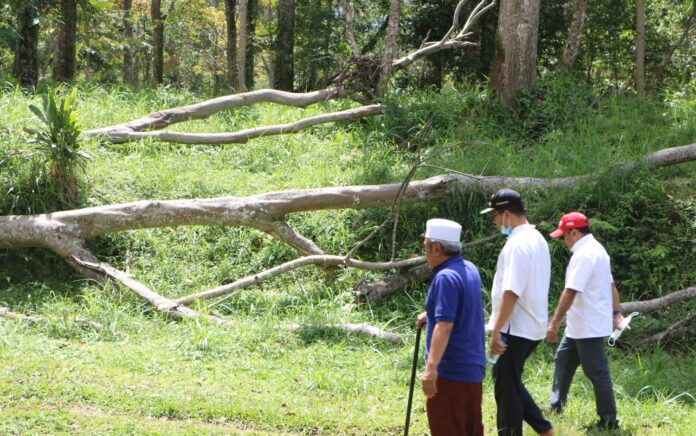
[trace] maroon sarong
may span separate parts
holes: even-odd
[[[437,393],[433,398],[427,399],[426,406],[429,425],[432,436],[483,436],[483,430],[481,406],[482,402],[482,383],[467,383],[437,378]]]

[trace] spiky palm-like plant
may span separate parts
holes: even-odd
[[[54,90],[50,90],[47,94],[42,95],[42,109],[30,104],[29,108],[38,118],[41,122],[41,127],[37,129],[25,129],[33,136],[29,141],[34,143],[37,150],[48,167],[52,187],[55,189],[61,208],[70,208],[75,206],[79,197],[78,174],[84,172],[87,160],[92,158],[82,149],[82,143],[80,139],[81,129],[74,107],[78,89],[74,88],[66,97],[59,101]]]

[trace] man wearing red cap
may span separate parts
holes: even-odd
[[[566,316],[566,329],[555,356],[555,369],[551,397],[551,408],[560,413],[567,400],[568,391],[577,368],[581,364],[585,374],[591,381],[593,385],[599,422],[593,427],[601,430],[618,428],[617,412],[605,349],[605,338],[612,333],[612,323],[618,327],[623,320],[620,310],[619,296],[612,277],[609,256],[604,248],[592,235],[587,217],[580,212],[572,212],[562,216],[557,229],[549,235],[554,238],[562,237],[565,246],[573,252],[566,271],[565,286],[547,330],[547,340],[553,343],[557,342],[557,336],[561,320]]]

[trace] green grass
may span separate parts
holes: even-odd
[[[173,324],[136,317],[141,329],[115,341],[92,339],[89,333],[70,339],[55,337],[39,326],[31,327],[6,320],[0,327],[4,343],[0,357],[0,395],[3,399],[1,431],[5,434],[29,431],[40,433],[67,432],[73,423],[90,432],[128,433],[140,428],[149,433],[165,434],[176,424],[177,435],[207,432],[214,434],[235,433],[245,428],[258,432],[341,434],[399,434],[402,423],[410,371],[412,341],[396,346],[343,335],[298,334],[276,328],[280,320],[239,317],[233,326],[225,329],[188,322]],[[683,389],[696,381],[691,353],[666,356],[659,350],[646,350],[640,356],[610,352],[620,418],[624,429],[632,434],[687,434],[696,422],[693,398]],[[595,419],[591,385],[579,372],[571,391],[571,398],[564,414],[550,418],[563,434],[577,434]],[[542,346],[529,362],[525,378],[528,388],[541,405],[547,401],[553,369],[550,346]],[[484,407],[485,427],[494,428],[494,403],[490,378],[485,381]],[[427,432],[422,395],[415,395],[413,435]]]
[[[372,272],[341,270],[329,275],[314,268],[294,272],[245,291],[214,309],[235,322],[229,327],[166,320],[130,293],[116,294],[79,277],[57,257],[41,249],[0,250],[0,305],[43,316],[46,322],[31,324],[0,319],[0,434],[55,434],[75,432],[118,434],[399,434],[403,422],[413,343],[413,319],[423,306],[425,286],[414,286],[384,303],[354,305],[354,284],[381,276]],[[139,200],[251,195],[271,191],[341,185],[400,182],[412,164],[414,148],[460,144],[437,156],[431,163],[474,174],[549,177],[601,172],[591,183],[561,192],[525,191],[531,218],[544,232],[551,229],[562,211],[581,207],[607,224],[596,233],[606,243],[615,263],[614,274],[625,299],[671,291],[696,282],[696,238],[695,163],[613,176],[612,167],[658,149],[692,143],[696,133],[696,99],[678,93],[663,101],[611,97],[595,101],[595,91],[571,87],[564,79],[551,77],[514,112],[498,107],[486,89],[468,85],[445,87],[440,93],[415,91],[390,95],[388,115],[350,124],[329,125],[287,136],[260,138],[247,144],[223,146],[184,146],[146,141],[123,145],[102,145],[92,140],[84,145],[93,157],[82,183],[83,207]],[[208,289],[297,257],[295,251],[254,229],[186,226],[124,232],[93,239],[90,247],[101,258],[129,272],[161,294],[176,297]],[[693,337],[663,349],[648,348],[637,353],[610,352],[621,422],[627,432],[641,434],[688,434],[696,425]],[[45,172],[21,131],[37,124],[26,106],[41,99],[9,88],[0,93],[0,214],[51,212],[56,204],[45,190]],[[164,108],[196,102],[200,97],[180,90],[139,90],[82,86],[79,91],[77,112],[86,129],[115,124]],[[488,199],[485,192],[457,192],[445,200],[403,207],[397,253],[401,258],[419,253],[418,236],[427,217],[444,216],[463,222],[465,240],[477,239],[495,231],[478,213]],[[388,215],[385,209],[306,212],[288,217],[289,223],[331,253],[345,253]],[[263,104],[171,127],[176,130],[216,132],[288,121],[348,106],[333,102],[300,109]],[[552,418],[563,434],[582,434],[582,427],[595,421],[591,384],[579,373],[565,415]],[[329,331],[287,331],[280,327],[293,323],[314,324],[365,321],[406,337],[405,344],[395,345]],[[528,364],[527,385],[540,404],[546,403],[553,369],[553,348],[543,344]],[[465,252],[481,268],[486,302],[501,241]],[[696,309],[690,304],[635,321],[635,332],[656,330]],[[391,252],[391,233],[385,230],[356,254],[361,259],[386,260]],[[552,302],[559,292],[568,255],[559,244],[551,243],[554,260]],[[490,379],[485,380],[484,423],[489,432],[494,428],[495,410]],[[413,435],[428,431],[421,395],[415,402]],[[104,325],[99,331],[75,322],[78,316]],[[438,174],[440,170],[422,169],[415,178]]]

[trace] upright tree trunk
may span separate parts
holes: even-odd
[[[131,13],[132,4],[132,0],[123,0],[122,6],[123,12],[123,83],[129,85],[134,85],[136,81],[133,60],[132,48],[133,40],[133,25]]]
[[[18,36],[14,51],[13,76],[17,78],[21,86],[28,87],[32,87],[36,85],[38,78],[38,42],[39,26],[36,21],[38,16],[36,8],[30,4],[25,3],[20,8],[17,15],[17,30]]]
[[[360,56],[361,54],[360,49],[357,44],[354,31],[353,20],[353,13],[351,4],[351,0],[343,0],[343,7],[345,15],[345,23],[346,37],[350,47],[351,47],[353,57],[354,56]]]
[[[77,14],[77,0],[60,0],[61,10],[61,20],[59,28],[59,34],[57,56],[54,68],[54,79],[58,81],[69,81],[74,79],[76,70],[76,36]]]
[[[237,83],[237,67],[236,58],[237,54],[236,35],[236,0],[225,0],[225,10],[227,34],[226,52],[227,70],[227,84],[230,89],[236,89]]]
[[[636,0],[636,69],[636,91],[638,96],[641,97],[645,95],[645,70],[644,66],[645,50],[645,5],[644,0]]]
[[[246,91],[246,70],[245,66],[246,62],[246,58],[248,18],[248,0],[239,0],[239,39],[237,55],[238,91],[242,92]]]
[[[294,70],[293,66],[294,50],[294,0],[278,0],[278,24],[277,29],[276,52],[274,82],[275,88],[281,90],[292,91],[294,86]]]
[[[389,14],[387,32],[383,57],[380,79],[377,91],[378,96],[384,95],[391,73],[392,62],[395,56],[396,38],[398,34],[401,8],[401,0],[390,0]]]
[[[247,18],[247,43],[245,71],[245,82],[248,89],[253,89],[254,85],[254,58],[256,47],[255,37],[256,33],[256,21],[258,13],[258,0],[248,0]]]
[[[521,1],[501,0],[496,38],[496,51],[491,69],[491,83],[504,105],[510,105],[519,90],[532,88],[537,61],[537,50],[540,0],[525,0]]]
[[[161,12],[161,0],[152,0],[151,5],[151,18],[153,27],[152,44],[152,57],[153,79],[155,83],[160,84],[163,82],[163,67],[164,45],[164,21]]]
[[[584,25],[584,21],[586,13],[587,0],[576,0],[571,24],[562,57],[562,62],[565,67],[569,69],[572,69],[575,63],[577,56]]]

